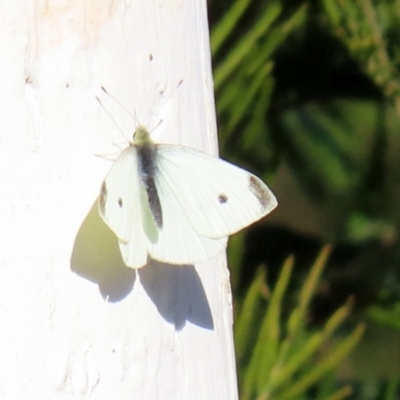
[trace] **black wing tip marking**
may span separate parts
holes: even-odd
[[[105,204],[107,200],[107,187],[105,181],[103,181],[100,192],[99,203],[99,208],[102,215],[106,214],[105,213]]]
[[[104,215],[105,215],[105,208],[107,200],[108,193],[107,186],[105,181],[103,181],[100,192],[99,201],[99,209],[101,214]],[[124,204],[123,205],[123,200],[120,196],[117,201],[120,208],[122,208]]]
[[[272,201],[273,200],[270,192],[262,181],[256,177],[250,174],[249,179],[249,188],[252,193],[258,200],[260,204],[263,211],[264,211],[270,208],[271,207],[269,207]]]

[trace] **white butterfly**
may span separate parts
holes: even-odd
[[[102,218],[118,237],[120,250],[125,264],[132,268],[140,268],[147,264],[148,256],[159,261],[174,264],[191,264],[208,259],[225,249],[228,236],[237,232],[268,214],[277,206],[277,200],[268,187],[258,178],[252,174],[225,161],[195,149],[178,145],[154,144],[146,128],[139,126],[134,135],[134,141],[123,151],[110,170],[102,185],[99,201],[99,211]]]

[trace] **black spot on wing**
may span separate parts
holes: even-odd
[[[220,204],[224,204],[227,203],[228,199],[227,195],[223,193],[222,193],[218,196],[218,200]]]
[[[121,197],[119,197],[118,200],[118,204],[121,209],[123,205],[123,201]]]

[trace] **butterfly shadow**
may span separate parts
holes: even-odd
[[[97,284],[103,298],[110,302],[117,302],[123,300],[133,289],[137,278],[136,271],[124,265],[119,249],[117,240],[114,234],[101,219],[98,212],[96,201],[83,222],[76,237],[71,258],[71,270],[80,276]],[[193,265],[180,266],[162,263],[151,259],[147,265],[138,271],[140,283],[164,320],[175,325],[176,330],[181,330],[187,321],[204,328],[212,330],[214,326],[211,312],[205,292],[199,276]]]
[[[166,321],[175,325],[176,330],[181,330],[187,321],[203,328],[212,330],[214,326],[211,311],[202,283],[198,274],[193,265],[173,265],[151,260],[147,266],[138,271],[141,283],[146,292],[157,308],[160,314]]]
[[[121,257],[115,236],[104,223],[100,217],[97,208],[97,201],[96,201],[83,222],[76,237],[71,258],[71,270],[77,274],[97,284],[103,298],[110,302],[117,302],[123,300],[133,289],[136,278],[135,271],[125,266]]]

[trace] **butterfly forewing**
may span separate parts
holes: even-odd
[[[158,167],[159,181],[169,185],[172,194],[182,206],[182,209],[198,235],[210,238],[219,238],[228,236],[242,229],[266,215],[276,207],[277,203],[276,198],[267,186],[258,178],[252,174],[225,161],[194,149],[180,146],[158,145]]]
[[[137,169],[137,160],[136,147],[130,146],[123,151],[110,170],[103,183],[99,201],[99,208],[100,214],[108,226],[112,229],[119,239],[121,251],[125,263],[129,266],[138,268],[146,264],[147,257],[147,240],[144,228],[144,223],[143,218],[146,214],[146,203],[142,204],[141,197],[143,198],[143,189]]]

